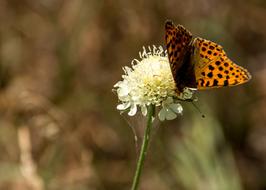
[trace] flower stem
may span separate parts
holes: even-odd
[[[148,108],[147,119],[147,124],[144,135],[141,148],[140,153],[137,164],[137,167],[135,172],[134,179],[132,185],[131,190],[137,190],[139,185],[140,179],[140,175],[141,175],[144,164],[144,162],[147,152],[148,145],[149,143],[151,130],[152,122],[152,118],[154,114],[155,110],[155,106],[154,105],[150,105]]]

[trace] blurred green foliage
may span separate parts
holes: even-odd
[[[201,189],[224,190],[231,189],[238,190],[242,189],[238,174],[231,151],[224,139],[222,129],[210,114],[206,119],[203,120],[199,117],[195,116],[190,126],[182,129],[182,141],[173,143],[172,147],[176,154],[173,160],[175,164],[175,168],[180,184],[183,185],[183,189]]]

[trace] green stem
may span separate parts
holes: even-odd
[[[137,190],[139,185],[140,179],[140,175],[141,175],[144,164],[144,162],[147,152],[148,145],[149,143],[151,130],[152,122],[152,118],[154,114],[155,110],[155,106],[154,105],[150,105],[148,108],[147,119],[147,124],[144,135],[140,152],[139,158],[137,163],[137,167],[135,172],[134,179],[132,185],[131,190]]]

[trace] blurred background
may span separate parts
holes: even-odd
[[[119,113],[116,109],[117,97],[111,90],[116,82],[121,80],[122,66],[129,66],[132,59],[138,59],[138,52],[142,50],[142,46],[157,45],[164,45],[164,21],[171,18],[176,24],[182,24],[195,35],[221,44],[231,59],[249,70],[253,77],[249,83],[232,88],[225,88],[199,92],[197,105],[206,116],[204,120],[191,103],[184,102],[184,114],[173,121],[157,123],[154,130],[141,182],[141,190],[169,190],[173,189],[184,190],[266,190],[266,2],[262,0],[187,0],[145,1],[137,0],[131,1],[115,0],[0,0],[0,190],[21,190],[111,190],[130,189],[137,158],[137,150],[132,127],[138,132],[137,148],[141,141],[141,132],[144,124]]]

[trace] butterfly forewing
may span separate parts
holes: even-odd
[[[192,47],[193,45],[193,51],[191,60],[194,65],[195,75],[197,83],[197,89],[204,89],[227,86],[232,86],[244,83],[250,80],[251,76],[247,70],[236,64],[229,59],[221,46],[213,42],[200,38],[196,38],[193,42]]]
[[[166,30],[165,38],[167,51],[171,69],[178,91],[181,92],[185,86],[193,86],[193,82],[195,79],[193,80],[194,73],[188,72],[191,70],[188,61],[186,58],[189,57],[188,52],[190,52],[190,45],[192,38],[192,37],[191,33],[182,26],[181,25],[175,26],[172,21],[167,21],[165,25],[165,32]],[[190,73],[193,75],[191,77]]]

